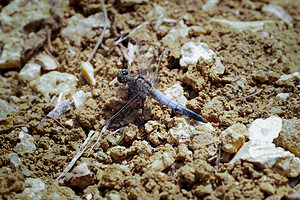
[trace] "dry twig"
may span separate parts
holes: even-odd
[[[258,94],[264,90],[262,89],[259,90],[252,94],[245,97],[237,98],[235,98],[236,101],[243,100],[249,98]]]

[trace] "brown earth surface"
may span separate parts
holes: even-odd
[[[91,63],[95,68],[96,85],[92,86],[85,82],[80,73],[80,63],[87,60],[101,33],[98,29],[93,30],[96,37],[84,36],[75,56],[70,53],[59,32],[52,39],[53,55],[60,64],[58,71],[73,74],[79,79],[76,89],[91,93],[92,97],[77,109],[73,106],[56,120],[48,118],[44,124],[40,121],[55,107],[55,103],[51,102],[19,79],[19,69],[1,71],[1,76],[7,78],[7,84],[1,86],[7,92],[0,92],[1,99],[8,101],[13,97],[28,96],[18,102],[19,109],[1,121],[0,150],[0,194],[2,199],[29,199],[24,182],[28,178],[39,178],[47,185],[41,199],[88,199],[91,194],[93,199],[296,199],[300,192],[299,177],[289,178],[271,170],[246,161],[240,161],[233,164],[227,163],[234,155],[220,151],[222,142],[219,136],[223,130],[236,123],[249,124],[258,118],[265,118],[276,115],[284,119],[299,118],[299,80],[295,79],[282,83],[276,82],[281,75],[299,72],[300,38],[300,1],[249,1],[221,1],[211,10],[202,10],[205,1],[154,1],[127,7],[119,1],[110,0],[105,2],[111,25]],[[143,111],[140,105],[129,113],[117,119],[104,134],[99,142],[89,154],[89,148],[76,162],[75,167],[86,162],[91,173],[76,180],[74,177],[56,185],[56,179],[71,161],[91,130],[100,131],[106,121],[127,102],[127,93],[119,90],[120,84],[109,85],[119,70],[128,66],[120,49],[127,46],[129,41],[135,44],[137,37],[145,49],[152,47],[160,54],[164,46],[171,50],[163,57],[158,76],[159,82],[158,89],[164,91],[179,81],[184,90],[184,95],[188,100],[187,107],[199,113],[211,123],[215,130],[209,134],[199,134],[200,130],[190,134],[190,140],[182,143],[174,142],[168,134],[170,130],[183,120],[179,114],[151,99],[146,100]],[[164,37],[177,23],[166,23],[163,30],[152,24],[144,26],[117,47],[107,48],[121,36],[120,32],[128,33],[135,27],[149,19],[147,13],[154,9],[154,3],[166,8],[165,17],[183,21],[190,29],[187,37],[174,41],[168,41]],[[208,63],[203,60],[187,67],[181,67],[179,63],[181,47],[190,40],[195,41],[205,42],[217,55],[226,69],[223,75],[217,75],[212,72]],[[33,153],[19,155],[21,162],[19,169],[12,169],[8,155],[14,151],[22,125],[26,127],[29,134],[33,136],[36,149]],[[63,8],[64,18],[60,26],[66,26],[65,20],[78,13],[88,16],[102,11],[101,1],[69,1],[73,4]],[[253,21],[274,20],[274,23],[265,25],[263,30],[254,31],[250,29],[240,31],[229,26],[211,22],[209,18],[219,18],[238,21]],[[288,25],[274,15],[262,11],[262,7],[270,3],[281,6],[293,19],[293,26]],[[124,139],[117,145],[111,143],[106,135],[118,138],[124,134]],[[290,149],[278,139],[276,145],[281,146],[297,155],[297,145]],[[276,100],[277,93],[291,93],[287,100]],[[155,168],[153,163],[161,160],[163,168]],[[198,128],[199,122],[190,119],[192,125]],[[151,66],[156,67],[159,60],[158,55]],[[71,119],[75,123],[70,127],[66,122]],[[133,69],[136,70],[138,62],[133,62]],[[30,170],[30,176],[23,170]],[[111,133],[121,127],[119,132]],[[292,137],[290,143],[296,143]],[[123,64],[116,64],[119,59]]]

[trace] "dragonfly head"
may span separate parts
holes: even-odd
[[[117,78],[118,82],[122,83],[126,83],[127,81],[128,70],[127,69],[123,69],[119,71],[117,75]]]

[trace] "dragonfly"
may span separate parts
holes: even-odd
[[[162,92],[155,88],[154,83],[144,75],[141,73],[135,73],[126,69],[121,69],[117,74],[117,81],[127,86],[130,92],[133,96],[117,113],[110,118],[109,122],[122,115],[128,113],[129,108],[131,108],[138,100],[142,100],[142,106],[147,96],[151,96],[159,102],[178,112],[182,115],[185,115],[192,119],[205,123],[209,122],[200,115],[184,106],[174,100],[170,97],[162,93]],[[161,54],[157,69],[156,70],[156,74],[157,74],[164,52]]]

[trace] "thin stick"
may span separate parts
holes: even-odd
[[[44,115],[42,116],[47,117],[53,120],[65,129],[65,127],[56,119],[48,115]]]
[[[262,89],[259,90],[252,94],[248,96],[239,98],[235,98],[236,101],[243,100],[249,98],[258,94],[264,90]]]
[[[124,37],[121,36],[115,43],[114,41],[114,45],[116,45],[116,46],[120,43],[125,40],[133,34],[139,29],[146,25],[150,24],[152,22],[150,21],[145,21],[145,22],[139,25],[133,29],[132,30],[129,34]]]
[[[54,59],[57,64],[57,65],[61,65],[60,64],[58,61],[46,47],[44,47],[45,52],[52,58]]]
[[[47,31],[47,32],[48,46],[50,50],[50,52],[53,52],[53,47],[51,43],[51,31],[50,27]]]
[[[102,5],[104,13],[104,18],[105,16],[104,22],[105,20],[103,31],[102,31],[97,43],[92,52],[88,58],[87,62],[91,62],[90,61],[96,52],[100,45],[102,41],[107,28],[107,23],[108,19],[107,21],[108,18],[106,9],[105,5],[104,0],[101,0]]]

